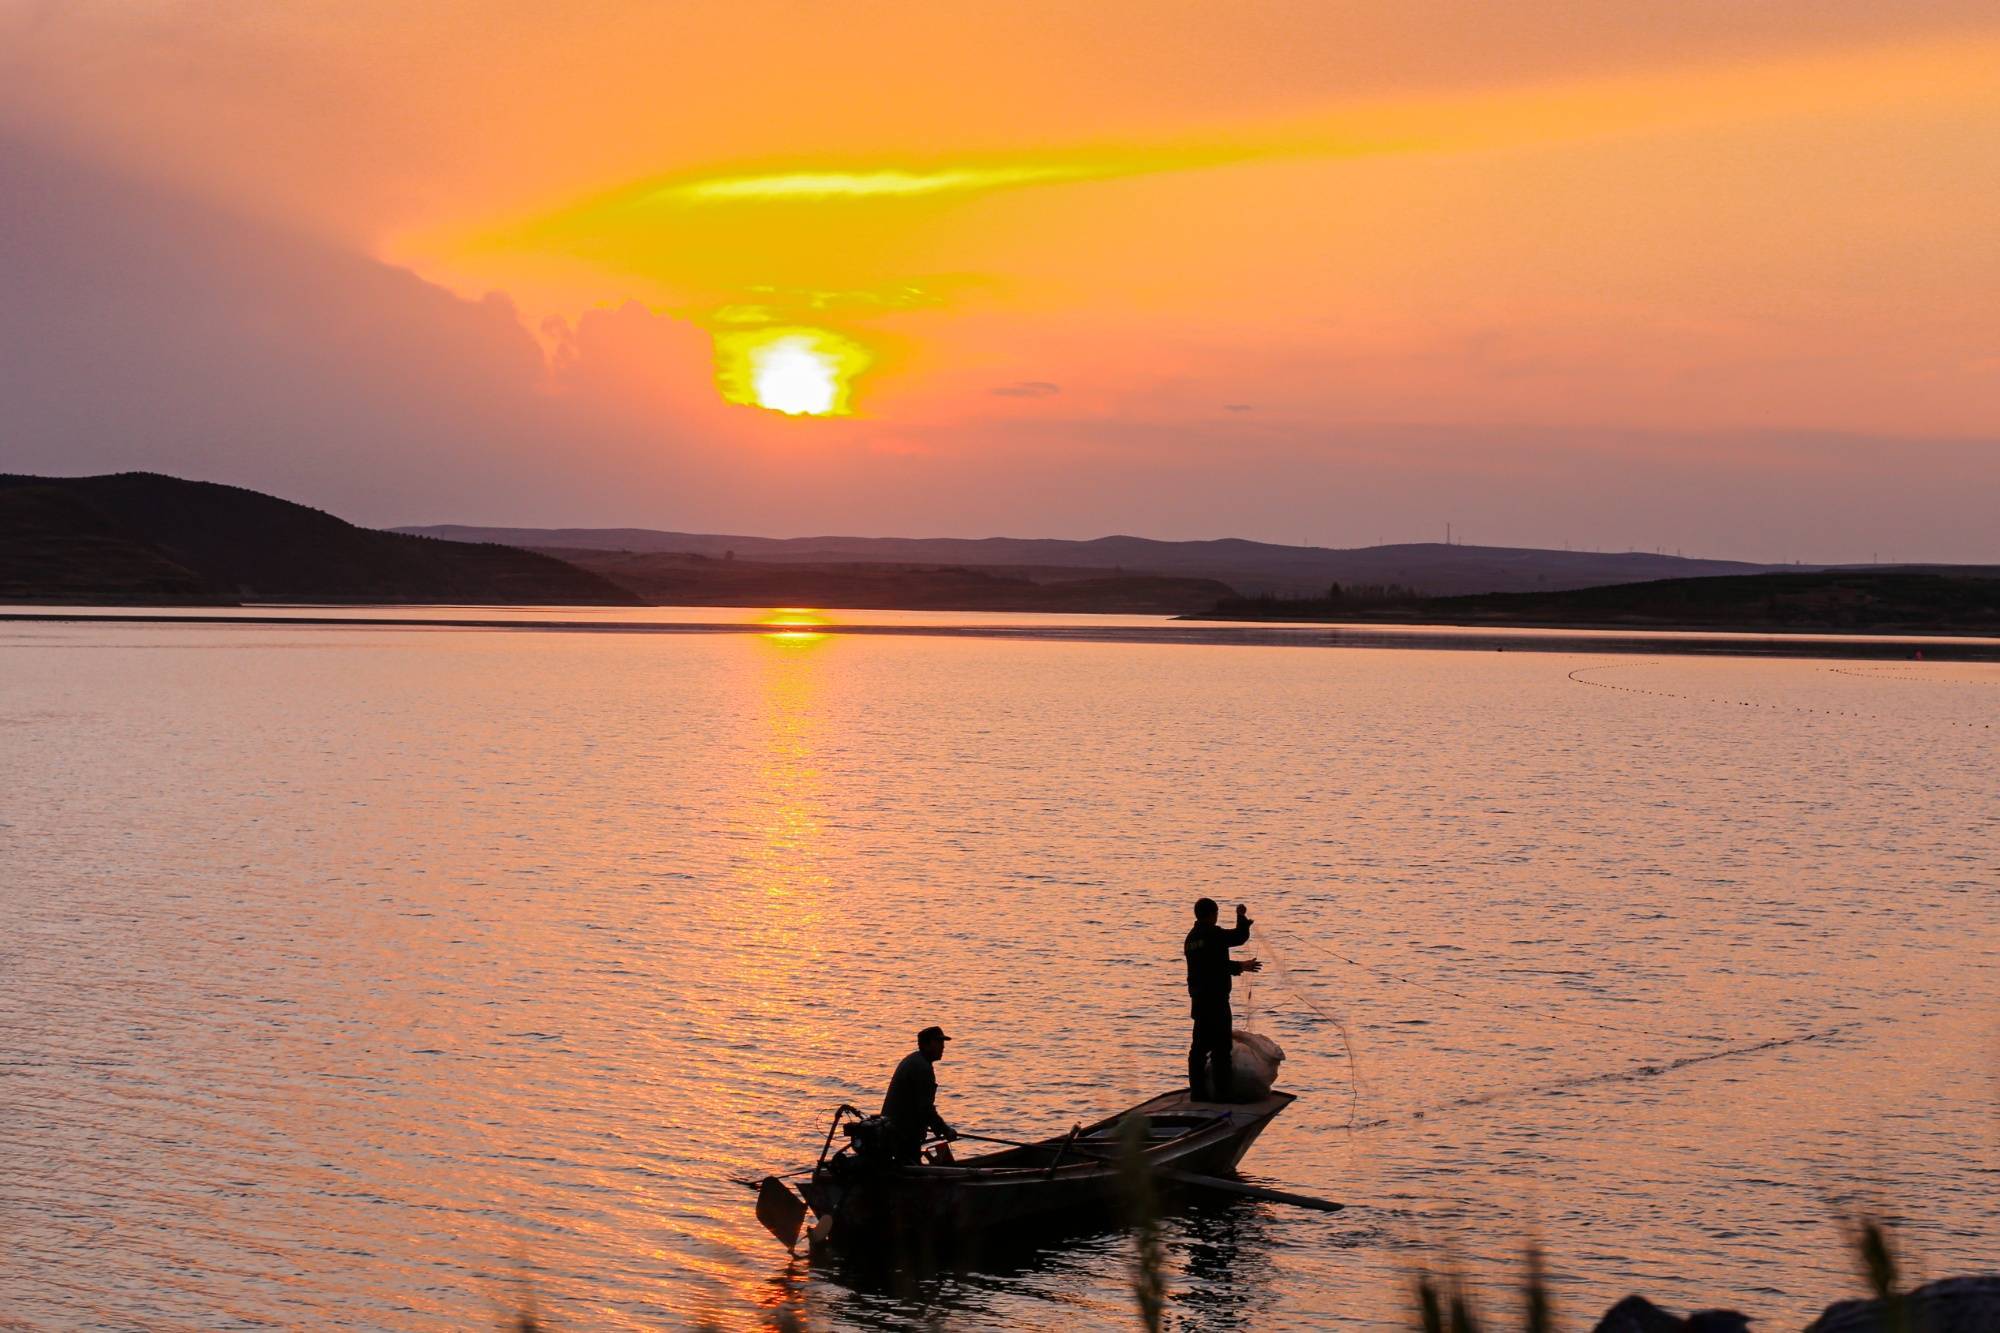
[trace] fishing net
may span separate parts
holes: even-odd
[[[1231,1065],[1232,1069],[1232,1098],[1238,1101],[1253,1101],[1261,1099],[1271,1091],[1285,1056],[1281,1047],[1269,1037],[1239,1029],[1232,1033]]]

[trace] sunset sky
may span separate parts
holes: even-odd
[[[1630,547],[1757,559],[2000,559],[2000,10],[1944,0],[1417,0],[727,3],[0,1],[0,469],[68,473],[144,468],[258,487],[368,523],[606,524],[772,534],[1240,536],[1341,546],[1439,538],[1447,521],[1474,543]]]

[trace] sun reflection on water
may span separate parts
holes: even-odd
[[[808,1059],[840,1049],[831,1009],[814,1002],[827,981],[835,877],[827,867],[825,841],[830,799],[823,757],[829,744],[826,635],[812,630],[826,618],[810,609],[780,607],[758,618],[771,631],[744,641],[754,655],[752,689],[742,716],[748,763],[735,775],[726,826],[736,845],[716,882],[717,912],[703,994],[713,1032],[731,1051],[731,1068],[718,1085],[758,1088],[778,1119],[792,1115],[792,1100],[809,1094]],[[683,1223],[697,1242],[678,1262],[711,1295],[700,1311],[708,1324],[726,1328],[771,1328],[782,1315],[802,1316],[805,1292],[803,1260],[785,1264],[750,1217],[747,1197],[730,1196],[721,1211],[697,1205]],[[682,1093],[710,1100],[721,1118],[709,1128],[718,1143],[761,1164],[791,1165],[772,1155],[798,1146],[759,1144],[764,1127],[729,1124],[727,1093],[683,1087]],[[817,1100],[807,1100],[805,1119],[818,1120]],[[759,1261],[744,1265],[744,1245]]]
[[[819,643],[830,636],[819,628],[830,623],[829,618],[821,611],[805,608],[777,608],[766,613],[759,622],[768,628],[763,637],[766,641],[793,644]]]
[[[821,860],[821,838],[827,800],[821,758],[824,720],[821,694],[824,659],[818,652],[802,653],[797,649],[826,642],[827,634],[785,628],[762,637],[764,665],[761,752],[739,821],[752,834],[752,847],[735,865],[739,909],[755,957],[746,971],[743,999],[776,1024],[796,1025],[792,1006],[807,990],[820,949],[819,930],[825,916],[825,893],[833,883]],[[817,1034],[792,1032],[793,1039],[812,1042]]]

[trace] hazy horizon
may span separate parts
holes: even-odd
[[[1168,543],[1238,541],[1309,550],[1354,550],[1380,546],[1421,545],[1613,555],[1656,555],[1699,561],[1729,561],[1769,565],[1948,564],[1981,565],[1999,561],[1897,557],[1875,552],[1859,560],[1835,560],[1804,556],[1765,560],[1686,549],[1535,541],[1503,542],[1480,540],[1453,525],[1449,535],[1396,537],[1341,543],[1246,536],[1236,532],[1170,537],[1134,531],[1056,532],[984,531],[967,533],[859,531],[833,528],[779,532],[675,526],[644,521],[587,523],[487,522],[446,519],[365,524],[326,506],[297,496],[260,492],[327,512],[356,525],[386,531],[409,531],[439,528],[565,532],[637,531],[705,538],[742,538],[779,542],[806,542],[818,540],[951,541],[1055,541],[1081,543],[1126,539]],[[260,488],[226,478],[183,475],[179,479],[256,490]],[[50,472],[35,474],[58,478],[87,477],[105,472]],[[114,472],[156,472],[150,467],[110,469]]]

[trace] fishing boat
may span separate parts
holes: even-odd
[[[1279,1090],[1242,1104],[1193,1100],[1185,1090],[1159,1095],[1120,1113],[1038,1142],[978,1141],[1008,1145],[967,1158],[894,1162],[881,1121],[844,1106],[836,1112],[817,1161],[796,1195],[776,1176],[759,1184],[758,1217],[784,1244],[795,1245],[808,1206],[815,1220],[808,1234],[814,1250],[905,1255],[936,1252],[954,1239],[1036,1229],[1103,1217],[1114,1210],[1137,1176],[1172,1187],[1205,1189],[1331,1210],[1336,1204],[1226,1179],[1270,1122],[1296,1098]],[[831,1145],[842,1131],[849,1141],[835,1153]],[[1125,1127],[1135,1119],[1141,1123],[1136,1134]]]

